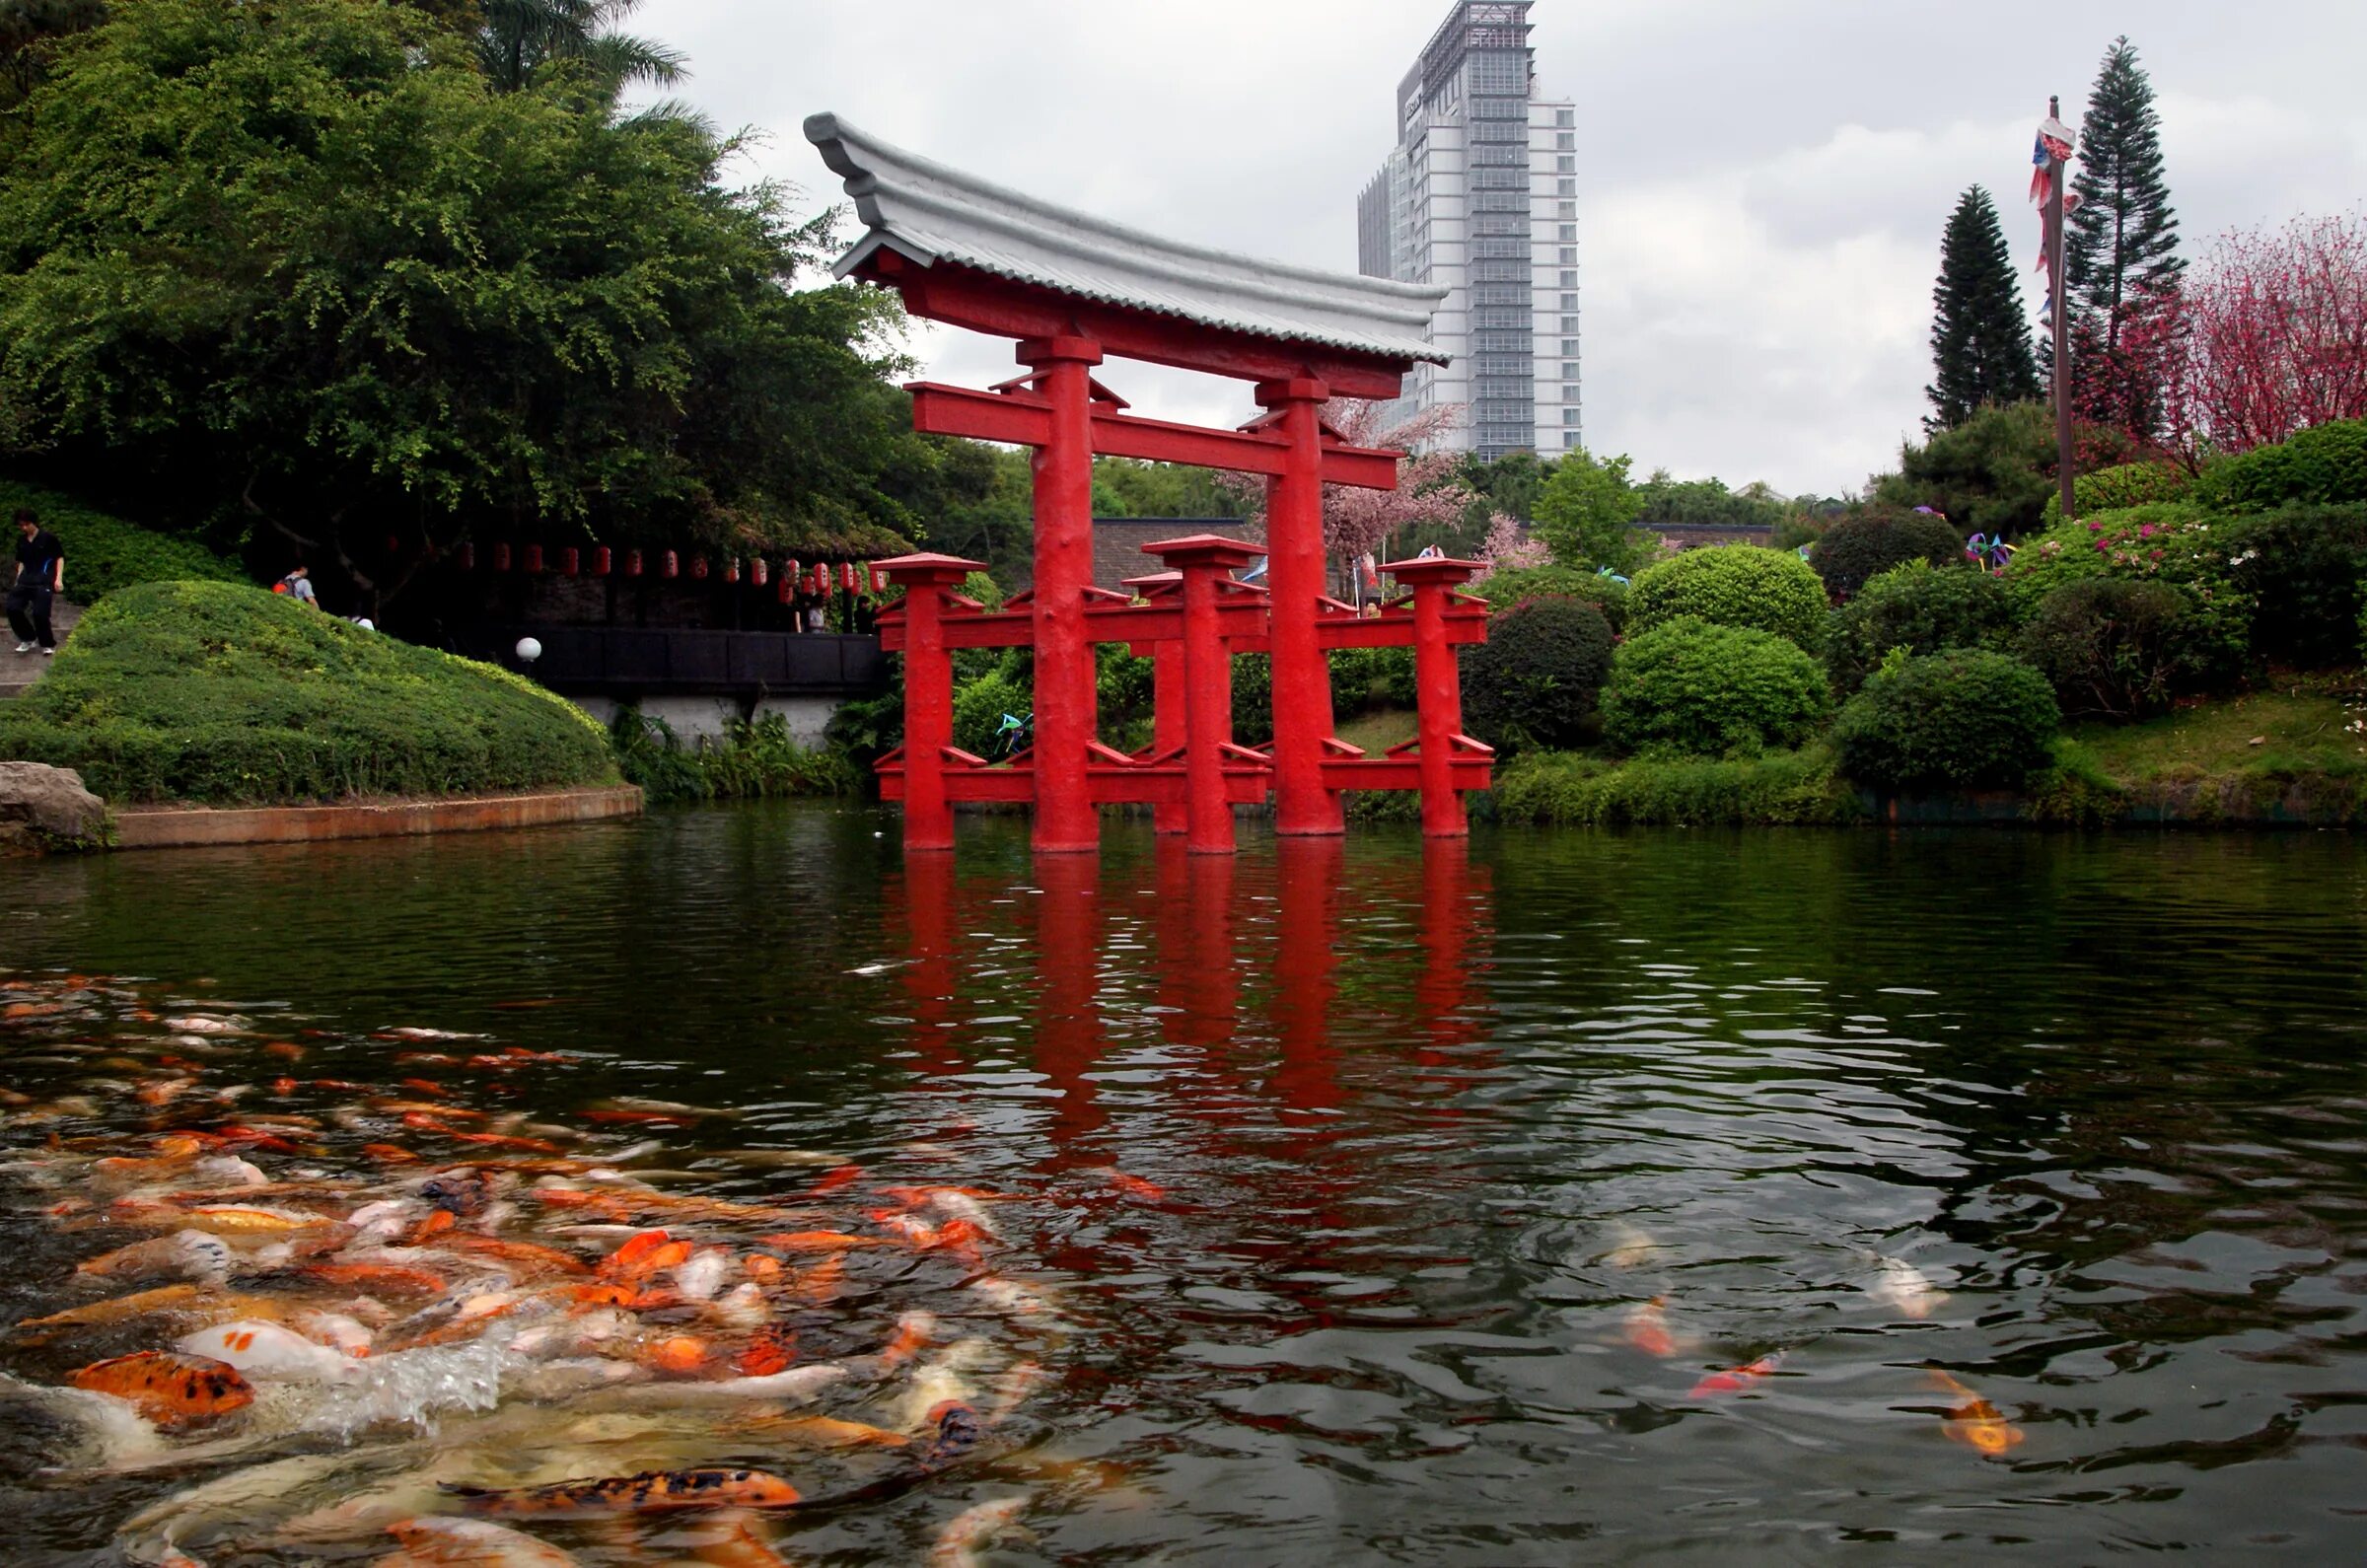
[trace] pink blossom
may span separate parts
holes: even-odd
[[[1381,550],[1391,535],[1405,528],[1427,524],[1449,524],[1459,520],[1473,494],[1458,477],[1462,454],[1449,450],[1415,451],[1462,421],[1462,405],[1438,405],[1395,426],[1383,424],[1386,404],[1353,399],[1331,399],[1319,410],[1322,421],[1351,447],[1403,449],[1396,490],[1380,491],[1328,484],[1324,487],[1324,540],[1327,554],[1336,560]],[[1253,501],[1261,520],[1267,487],[1263,477],[1221,472],[1218,482]]]

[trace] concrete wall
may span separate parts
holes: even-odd
[[[832,696],[784,696],[760,698],[752,705],[732,696],[649,695],[634,703],[644,715],[664,720],[681,740],[722,739],[730,719],[758,718],[777,713],[783,716],[792,739],[802,746],[820,747],[826,724],[844,699]],[[610,696],[584,695],[570,698],[606,726],[625,704]]]

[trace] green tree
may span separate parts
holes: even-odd
[[[46,73],[53,46],[58,39],[100,25],[106,14],[105,0],[0,0],[0,109],[21,102]]]
[[[1535,533],[1545,540],[1556,561],[1627,573],[1637,562],[1639,551],[1629,528],[1636,514],[1636,496],[1627,479],[1632,461],[1625,455],[1599,461],[1582,449],[1572,449],[1561,457],[1538,498],[1534,518]]]
[[[482,0],[483,24],[478,37],[480,63],[487,80],[500,92],[522,91],[545,63],[579,61],[612,91],[631,85],[673,85],[684,74],[684,56],[666,45],[615,31],[615,25],[639,6],[642,0]]]
[[[2052,415],[2044,403],[1982,406],[1956,428],[1934,432],[1923,445],[1903,445],[1899,472],[1875,477],[1868,485],[1868,500],[1900,508],[1932,507],[1964,534],[2018,535],[2040,528],[2045,502],[2053,492],[2057,452]]]
[[[730,146],[679,119],[611,123],[610,97],[567,71],[498,95],[477,71],[470,44],[414,11],[332,0],[142,0],[77,44],[22,108],[28,139],[0,179],[0,405],[55,469],[87,481],[126,513],[243,532],[348,577],[366,606],[397,593],[424,564],[470,536],[767,548],[808,557],[894,549],[914,520],[882,481],[916,456],[886,334],[898,321],[891,296],[854,286],[797,289],[830,242],[823,224],[792,221],[776,186],[731,191],[717,178]]]
[[[1636,508],[1630,524],[1644,532],[1686,526],[1773,530],[1786,514],[1786,502],[1762,482],[1754,481],[1737,492],[1715,477],[1699,480],[1677,480],[1662,468],[1634,489]]]
[[[2065,295],[2074,346],[2072,373],[2082,410],[2090,417],[2146,436],[2160,424],[2159,396],[2144,366],[2126,350],[2127,328],[2161,297],[2175,291],[2186,262],[2177,255],[2178,222],[2169,200],[2152,88],[2125,35],[2109,48],[2094,84],[2080,132],[2077,170],[2071,185],[2082,200],[2065,221]]]
[[[1931,340],[1937,379],[1925,391],[1936,412],[1924,422],[1928,432],[1960,426],[1979,406],[2037,399],[2042,391],[2019,289],[1998,215],[1988,191],[1976,184],[1965,191],[1950,219],[1943,238],[1941,270],[1934,291],[1934,317]]]

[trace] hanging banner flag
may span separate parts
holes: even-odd
[[[2029,191],[2031,204],[2043,207],[2051,195],[2051,164],[2067,164],[2073,155],[2076,134],[2050,113],[2038,127],[2032,160],[2034,169]]]

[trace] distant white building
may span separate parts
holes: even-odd
[[[1359,269],[1367,275],[1433,284],[1450,290],[1434,319],[1433,343],[1453,357],[1445,367],[1418,365],[1407,380],[1400,415],[1442,404],[1466,404],[1466,421],[1446,441],[1489,460],[1520,449],[1549,457],[1581,444],[1579,287],[1573,105],[1539,96],[1528,38],[1530,0],[1459,0],[1398,90],[1398,146],[1358,198]]]

